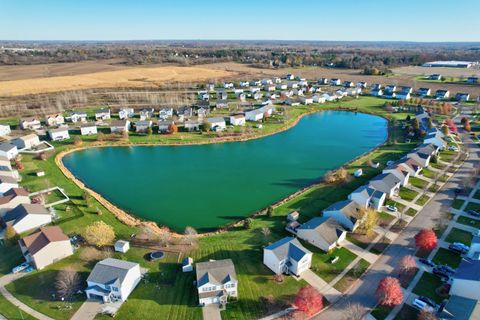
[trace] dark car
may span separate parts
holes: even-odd
[[[418,260],[420,261],[419,262],[430,267],[435,267],[436,265],[435,263],[430,260],[429,260],[422,258]]]
[[[425,296],[420,296],[417,298],[421,301],[425,302],[425,303],[433,308],[437,308],[437,304],[431,299]]]
[[[468,252],[469,251],[464,248],[464,247],[453,244],[450,244],[448,248],[450,250],[459,254],[463,254]]]
[[[476,217],[480,217],[480,212],[473,210],[468,210],[467,212],[468,214]]]
[[[446,272],[451,274],[455,274],[456,272],[456,270],[451,267],[447,265],[439,265],[438,268],[445,271]]]
[[[445,270],[435,267],[432,271],[433,274],[443,278],[447,278],[447,280],[450,276]]]

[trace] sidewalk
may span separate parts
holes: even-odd
[[[359,257],[363,258],[371,264],[373,264],[378,258],[378,256],[364,249],[359,247],[351,242],[347,240],[342,241],[342,246],[352,252]]]
[[[325,298],[332,304],[338,300],[343,294],[337,290],[317,275],[310,269],[303,272],[300,277],[324,295]]]

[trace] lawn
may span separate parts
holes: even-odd
[[[312,261],[312,265],[311,269],[326,282],[330,282],[346,268],[357,256],[353,253],[346,249],[342,247],[334,249],[329,253],[325,253],[319,249],[310,245],[306,245],[306,249],[307,248],[314,253]],[[338,261],[334,264],[330,263],[335,257],[339,257]]]
[[[374,246],[369,251],[375,254],[382,254],[383,252],[388,246],[391,242],[388,238],[384,237],[382,237],[378,242],[374,244]]]
[[[464,216],[459,216],[456,222],[466,225],[480,229],[480,220]]]
[[[386,205],[390,205],[395,207],[399,210],[397,211],[403,211],[405,209],[405,205],[402,204],[390,199],[386,201]]]
[[[419,311],[413,307],[409,305],[405,304],[406,305],[403,305],[396,317],[395,316],[394,320],[408,320],[417,319],[419,314]]]
[[[409,201],[413,201],[414,199],[418,194],[419,193],[415,191],[404,187],[401,187],[399,192],[399,196],[404,200]]]
[[[480,191],[477,191],[474,195],[473,197],[478,200],[480,200]]]
[[[371,314],[374,318],[378,320],[382,320],[386,318],[389,315],[393,308],[390,307],[377,305],[371,312]]]
[[[464,203],[466,201],[456,198],[452,203],[452,208],[457,209],[459,210]]]
[[[424,168],[421,173],[421,174],[427,178],[432,179],[434,179],[436,174],[436,173],[432,171],[425,168]]]
[[[379,221],[378,222],[379,226],[383,227],[387,227],[391,222],[391,221],[395,219],[395,217],[385,212],[380,212],[378,213],[378,217]]]
[[[441,248],[439,248],[439,249],[433,258],[432,261],[436,263],[436,264],[440,264],[447,265],[453,268],[457,268],[460,263],[462,259],[461,256],[447,249]]]
[[[441,303],[444,298],[440,296],[436,293],[436,289],[442,286],[443,283],[440,278],[428,272],[424,272],[419,281],[413,290],[413,293],[416,293],[418,295],[422,295],[428,297],[432,299],[437,303]]]
[[[353,268],[346,273],[344,277],[341,278],[334,286],[334,288],[341,292],[346,292],[361,275],[367,270],[370,265],[366,260],[362,259],[353,267]]]
[[[416,210],[412,208],[408,208],[410,209],[406,210],[405,214],[412,217],[416,215],[417,214],[417,210]]]
[[[471,232],[463,230],[456,228],[452,228],[452,229],[448,235],[445,240],[451,243],[456,242],[460,242],[466,245],[470,245],[472,240],[473,236]]]
[[[35,318],[27,314],[9,302],[4,296],[0,294],[0,314],[9,320],[34,320]]]
[[[409,182],[411,185],[420,189],[425,189],[428,184],[428,182],[422,179],[415,177],[410,177]]]
[[[480,204],[475,203],[471,202],[469,202],[464,211],[473,210],[479,212],[480,212]]]
[[[444,164],[439,162],[435,163],[432,163],[431,161],[430,166],[436,169],[443,170],[448,166]]]
[[[346,239],[361,248],[365,249],[370,245],[377,235],[377,233],[373,232],[369,237],[365,234],[354,232],[356,233],[348,233],[346,237]]]
[[[423,195],[419,197],[415,203],[418,205],[422,206],[426,204],[430,198],[426,195]]]
[[[5,274],[11,273],[12,268],[18,265],[24,261],[19,245],[8,246],[2,245],[0,248],[0,276],[7,275]]]

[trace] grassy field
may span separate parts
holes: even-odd
[[[459,216],[457,220],[457,222],[462,224],[474,227],[480,229],[480,220],[464,216]]]
[[[34,320],[37,319],[29,315],[22,311],[12,304],[5,298],[0,293],[0,315],[8,319],[9,320]]]
[[[362,259],[353,267],[353,268],[346,273],[346,275],[341,278],[333,287],[341,292],[345,292],[352,284],[367,270],[370,265],[366,260]]]
[[[401,187],[399,192],[399,196],[404,200],[409,201],[413,201],[413,200],[418,194],[419,193],[415,191],[407,188],[405,187]]]
[[[428,182],[419,178],[415,177],[411,177],[410,179],[409,177],[409,182],[411,185],[420,189],[424,189],[428,184]]]
[[[432,260],[434,262],[437,264],[447,265],[453,268],[457,268],[461,261],[461,256],[447,249],[441,248],[439,248],[438,252],[437,252]]]
[[[456,242],[460,242],[466,245],[470,245],[472,240],[473,236],[470,232],[456,228],[452,228],[452,229],[448,235],[445,240],[451,243]]]
[[[436,289],[442,285],[442,282],[439,277],[427,272],[425,272],[421,277],[419,281],[413,290],[417,295],[421,295],[429,297],[437,303],[441,303],[444,298],[440,296],[436,293]]]
[[[460,209],[464,202],[464,200],[458,199],[454,199],[454,200],[451,206],[452,206],[452,208],[456,209]]]

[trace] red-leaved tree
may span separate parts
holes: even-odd
[[[398,279],[391,277],[386,277],[381,280],[378,286],[376,291],[376,295],[378,299],[379,304],[383,306],[387,306],[392,307],[401,304],[403,300],[403,295],[401,287]]]
[[[415,259],[412,255],[406,255],[400,260],[399,265],[400,270],[402,273],[407,274],[413,271],[417,266]]]
[[[417,248],[423,251],[430,251],[437,247],[437,237],[435,233],[432,229],[421,229],[415,236],[415,243]]]
[[[294,305],[296,306],[298,310],[308,315],[309,316],[313,315],[317,313],[323,309],[323,297],[316,289],[311,286],[305,286],[300,289],[294,301]]]

